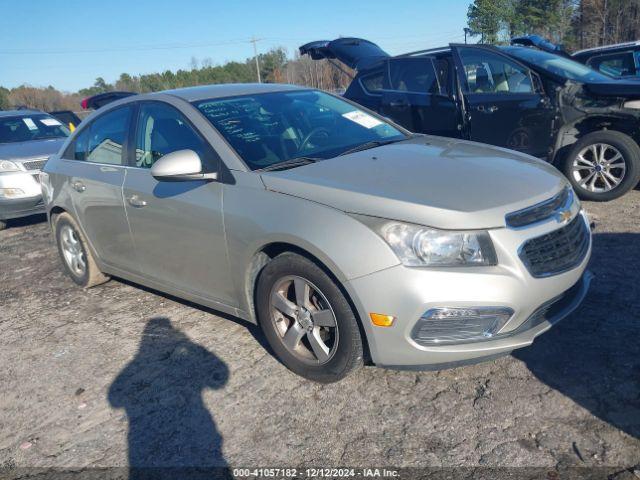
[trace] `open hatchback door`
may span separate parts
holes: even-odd
[[[332,41],[316,41],[308,43],[299,47],[300,55],[308,54],[313,60],[327,59],[331,60],[336,59],[355,70],[361,70],[366,69],[374,65],[380,61],[391,57],[377,45],[367,40],[356,38],[340,38]]]

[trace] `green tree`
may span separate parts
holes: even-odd
[[[475,0],[469,7],[467,15],[468,21],[468,26],[475,32],[481,35],[481,43],[499,43],[504,39],[506,30],[506,36],[510,35],[510,26],[514,23],[513,4],[511,0]]]
[[[6,110],[10,108],[9,95],[10,91],[4,87],[0,87],[0,110]]]

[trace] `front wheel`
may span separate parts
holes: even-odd
[[[581,199],[596,201],[608,201],[620,197],[635,187],[640,179],[640,147],[629,137],[619,132],[611,131],[598,131],[584,136],[574,145],[561,166],[564,173]]]
[[[328,383],[338,381],[363,364],[363,347],[357,320],[349,303],[336,283],[317,265],[305,257],[292,253],[285,253],[278,256],[265,266],[258,280],[256,296],[256,304],[259,323],[271,347],[283,364],[295,373],[313,381]]]

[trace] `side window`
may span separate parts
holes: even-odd
[[[85,161],[87,156],[87,149],[88,141],[90,134],[90,128],[86,128],[81,132],[79,133],[71,144],[70,144],[65,153],[65,158],[73,159],[81,161]]]
[[[604,55],[593,57],[588,61],[588,65],[595,69],[607,74],[614,76],[628,76],[636,74],[636,68],[633,54],[631,51],[608,55]]]
[[[438,83],[436,79],[436,75],[431,58],[408,58],[389,61],[389,80],[391,90],[416,93],[438,93]]]
[[[192,128],[182,114],[168,104],[155,103],[142,103],[138,115],[138,124],[136,136],[135,158],[136,166],[142,168],[151,168],[154,162],[164,155],[178,150],[189,149],[195,151],[200,157],[204,163],[207,157],[207,151],[204,142]]]
[[[376,94],[380,94],[383,87],[383,79],[384,75],[383,71],[378,71],[361,77],[361,82],[363,87],[367,93]]]
[[[438,79],[440,85],[441,93],[449,95],[452,93],[452,84],[451,77],[452,67],[449,60],[446,58],[437,58],[434,62]]]
[[[130,106],[125,106],[110,111],[96,118],[89,127],[90,133],[88,139],[86,161],[91,162],[115,165],[123,165],[123,152],[124,144],[129,125],[131,110]],[[80,142],[76,142],[76,155],[78,155],[78,149],[82,147]]]
[[[524,93],[534,93],[534,87],[529,70],[502,56],[485,50],[469,48],[460,48],[459,50],[469,93],[494,93],[501,94]]]

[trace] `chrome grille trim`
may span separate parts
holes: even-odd
[[[569,210],[574,202],[574,194],[571,187],[566,187],[553,197],[549,199],[529,207],[507,214],[505,217],[506,225],[513,228],[519,228],[531,225],[554,217],[564,210]]]
[[[580,264],[587,254],[590,244],[590,232],[584,216],[580,213],[573,220],[563,227],[541,236],[526,241],[520,248],[518,253],[520,258],[532,276],[536,278],[541,278],[559,274],[568,271]]]
[[[46,156],[41,159],[31,160],[22,162],[22,164],[26,170],[42,170],[42,169],[47,161],[47,160]]]

